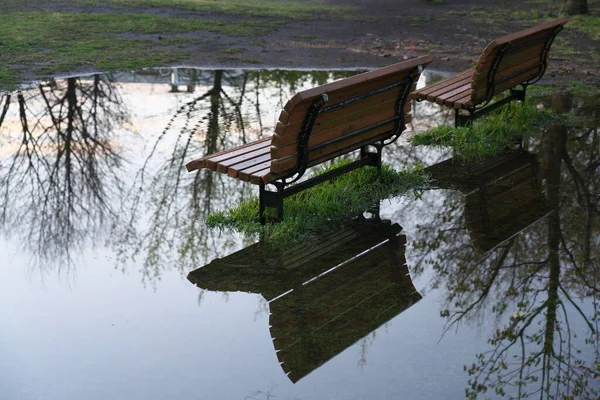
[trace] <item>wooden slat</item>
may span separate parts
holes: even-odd
[[[472,104],[472,97],[470,93],[465,93],[462,97],[453,99],[451,107],[455,108],[456,109],[462,109],[469,108]]]
[[[222,154],[209,157],[206,158],[206,164],[205,168],[208,168],[213,170],[217,170],[217,164],[225,162],[228,160],[235,159],[251,153],[259,152],[269,148],[270,144],[270,137],[268,140],[264,140],[256,142],[249,146],[242,146],[232,149],[228,152]]]
[[[373,113],[373,109],[381,107],[394,107],[399,94],[398,88],[356,102],[344,107],[325,113],[319,115],[312,130],[312,135],[317,135],[319,132],[327,130],[333,125],[339,125],[365,116]],[[295,143],[302,126],[302,121],[292,124],[277,126],[272,142],[274,146],[280,147]]]
[[[359,135],[345,139],[325,147],[317,151],[311,151],[309,158],[310,162],[320,159],[326,159],[329,154],[336,153],[337,156],[353,151],[357,147],[351,147],[355,144],[380,135],[387,132],[391,135],[393,131],[394,123],[392,122],[379,127]],[[344,132],[354,131],[363,126],[366,121],[376,122],[386,120],[383,116],[390,118],[394,116],[394,112],[387,111],[357,122],[334,128],[330,131],[314,137],[312,135],[310,141],[311,146],[325,142],[334,138],[342,136]],[[274,173],[281,174],[294,169],[297,164],[297,148],[295,143],[282,149],[271,148],[272,160],[271,168]],[[405,124],[409,124],[413,118],[410,114],[405,114]],[[347,147],[347,151],[341,153],[337,153]]]
[[[329,124],[325,125],[329,130],[317,130],[312,133],[309,140],[309,145],[314,146],[343,136],[348,133],[370,126],[378,122],[394,117],[396,114],[394,107],[396,101],[392,101],[391,107],[384,108],[380,111],[379,107],[373,108],[356,113],[361,119],[345,121],[341,118],[339,124]],[[289,146],[277,147],[273,146],[271,149],[271,155],[273,160],[288,156],[295,153],[297,149],[297,143],[295,139]]]
[[[271,142],[271,137],[266,137],[257,141],[242,145],[235,148],[226,150],[204,157],[191,161],[186,164],[186,169],[190,172],[197,169],[206,168],[206,163],[208,159],[212,159],[218,157],[234,152],[247,150],[252,152],[252,149],[260,148],[264,142]]]
[[[507,80],[496,86],[496,90],[494,91],[498,94],[505,90],[513,87],[536,76],[536,70],[533,71],[529,71],[523,74],[518,75],[512,78]],[[483,90],[474,91],[471,98],[475,99],[484,98],[486,92],[482,89]]]
[[[350,152],[360,147],[359,143],[360,143],[382,134],[389,133],[394,129],[394,122],[392,122],[367,132],[339,142],[328,145],[319,150],[311,151],[309,155],[310,165],[314,165],[315,162],[320,162],[326,159],[330,159]],[[296,154],[295,154],[286,158],[281,158],[276,160],[272,160],[271,165],[271,170],[275,173],[283,173],[296,167]],[[331,158],[327,156],[332,155]]]
[[[253,158],[241,163],[230,166],[227,171],[227,174],[232,177],[236,178],[239,176],[239,172],[243,170],[252,168],[271,160],[271,155],[268,153],[261,156]]]
[[[446,87],[454,84],[467,78],[472,76],[474,69],[470,68],[452,77],[439,82],[434,83],[419,90],[414,91],[413,97],[424,100],[427,96],[433,92],[438,91]]]
[[[532,58],[537,58],[539,61],[544,47],[546,38],[542,38],[543,40],[534,45],[528,46],[514,52],[507,53],[503,56],[498,68],[497,72],[520,65],[525,62],[526,62]],[[486,74],[492,67],[493,59],[489,59],[484,62],[479,62],[476,67],[476,72],[479,74]]]
[[[472,76],[468,76],[450,85],[448,85],[438,90],[432,92],[427,95],[426,99],[431,102],[435,102],[436,98],[443,96],[447,93],[452,91],[465,85],[471,83]]]
[[[518,40],[524,37],[544,32],[553,30],[557,26],[566,24],[568,22],[568,18],[562,18],[551,21],[546,22],[524,30],[514,33],[505,36],[495,40],[494,42],[498,45],[504,44],[509,42],[518,43]]]
[[[273,175],[271,172],[271,168],[269,167],[255,172],[250,175],[250,182],[254,184],[267,183],[268,183],[274,180]]]
[[[445,93],[441,96],[436,97],[435,101],[436,103],[441,105],[446,103],[449,99],[456,97],[457,95],[461,97],[464,93],[468,91],[470,92],[471,91],[471,87],[470,82],[469,82],[457,88],[446,93]]]
[[[403,79],[411,74],[418,74],[416,69],[419,65],[423,67],[427,66],[431,61],[430,57],[419,58],[388,66],[324,85],[303,91],[298,93],[290,100],[293,104],[293,107],[286,107],[285,114],[280,115],[280,122],[285,125],[299,122],[303,120],[307,110],[313,100],[326,93],[329,98],[329,104],[335,104],[375,89],[386,86],[392,83]]]
[[[270,146],[266,146],[254,151],[245,153],[232,158],[228,158],[222,161],[219,161],[216,165],[216,171],[223,173],[227,173],[229,167],[251,160],[255,159],[262,156],[266,154],[270,154]]]
[[[525,61],[521,64],[513,67],[499,69],[495,74],[496,80],[500,80],[517,72],[522,69],[527,69],[539,65],[540,61],[539,57],[535,56]],[[488,72],[476,72],[473,76],[473,82],[472,87],[476,90],[486,86]]]
[[[245,169],[239,172],[238,179],[248,182],[251,180],[251,175],[259,171],[266,169],[270,169],[271,160],[269,158],[269,160],[254,166],[250,168]]]
[[[340,91],[332,93],[327,93],[328,97],[328,101],[327,106],[335,105],[361,95],[370,91],[376,90],[402,80],[409,76],[410,71],[406,71],[406,73],[386,77],[376,81],[368,82],[361,86],[352,87],[344,91]],[[313,99],[309,99],[301,103],[296,104],[292,110],[284,115],[282,114],[285,119],[280,119],[283,128],[293,125],[301,125],[310,106],[311,106]],[[281,136],[284,132],[280,131],[279,125],[274,132]]]

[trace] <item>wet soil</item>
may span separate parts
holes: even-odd
[[[196,32],[176,37],[195,37],[195,43],[182,42],[178,47],[189,50],[191,56],[174,64],[188,66],[216,67],[317,68],[338,69],[382,66],[423,55],[431,55],[434,60],[429,69],[456,72],[471,66],[488,43],[495,38],[535,24],[528,19],[513,20],[500,17],[508,12],[519,11],[526,15],[542,10],[546,15],[558,17],[559,5],[531,4],[518,0],[495,1],[491,0],[447,0],[443,5],[425,0],[323,0],[328,4],[354,7],[358,18],[335,20],[316,15],[313,20],[282,20],[280,26],[267,34],[250,37],[235,37],[207,32]],[[23,4],[10,0],[0,7],[0,12],[11,9],[28,10],[39,9],[76,12],[130,12],[207,19],[224,19],[233,24],[249,19],[256,20],[261,18],[192,12],[174,8],[157,7],[145,8],[122,8],[79,6],[60,0],[47,1],[31,0]],[[552,51],[550,67],[545,77],[545,81],[577,81],[598,83],[600,79],[600,68],[594,57],[575,56]],[[561,33],[577,53],[600,55],[600,43],[571,29]],[[152,37],[144,34],[144,38],[161,46],[160,40],[168,35]],[[474,17],[473,9],[488,15],[485,19]],[[599,13],[599,5],[589,4],[592,12]],[[224,49],[236,49],[223,54]],[[271,18],[262,19],[273,23]]]

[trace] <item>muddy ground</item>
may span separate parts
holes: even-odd
[[[558,4],[528,2],[520,0],[447,0],[443,5],[426,0],[322,0],[328,4],[355,7],[358,19],[325,19],[317,15],[311,20],[285,20],[280,27],[267,34],[253,37],[234,37],[206,32],[187,33],[203,40],[199,43],[182,43],[181,47],[189,50],[192,55],[173,64],[190,66],[213,67],[337,68],[377,67],[424,55],[431,55],[435,60],[428,68],[452,72],[470,67],[488,43],[495,38],[535,24],[535,15],[544,14],[546,18],[558,15]],[[568,44],[565,49],[551,52],[551,66],[544,80],[600,82],[600,42],[574,30],[565,30],[560,34]],[[146,8],[114,9],[108,6],[98,7],[78,6],[65,0],[14,2],[8,2],[1,9],[34,10],[38,9],[83,12],[134,12],[193,18],[224,19],[233,24],[243,21],[245,17],[192,12],[174,8]],[[589,5],[594,14],[600,13],[600,2],[592,0]],[[505,17],[516,11],[522,12],[519,18]],[[161,37],[148,37],[159,46]],[[224,54],[223,49],[237,49],[240,51]],[[36,78],[25,71],[24,76]],[[76,71],[56,71],[62,73]]]

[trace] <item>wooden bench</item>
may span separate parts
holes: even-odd
[[[233,178],[259,185],[260,204],[259,217],[261,224],[265,223],[265,207],[275,208],[278,220],[283,220],[283,199],[326,180],[366,165],[381,167],[381,155],[382,147],[396,140],[410,120],[410,107],[409,94],[415,87],[420,73],[432,60],[428,57],[422,57],[375,70],[297,93],[288,101],[280,115],[273,136],[189,162],[186,166],[188,171],[204,168],[226,174]],[[307,169],[359,149],[361,154],[358,160],[310,179],[298,182]],[[275,186],[276,191],[266,190],[268,184]]]
[[[450,78],[415,91],[411,96],[418,101],[425,100],[455,109],[455,126],[464,126],[468,124],[475,118],[491,111],[513,100],[524,100],[527,86],[541,79],[547,67],[549,51],[555,37],[569,19],[563,18],[541,24],[531,28],[496,39],[489,44],[479,58],[475,66]],[[492,101],[495,96],[510,89],[510,94],[501,100]],[[521,89],[516,88],[521,85]]]
[[[412,282],[406,263],[405,250],[406,236],[401,233],[402,227],[377,218],[358,222],[354,225],[316,238],[309,243],[298,244],[287,249],[270,249],[267,243],[257,243],[223,258],[214,260],[207,265],[189,273],[188,279],[202,289],[218,291],[241,291],[261,294],[269,303],[269,328],[281,367],[292,382],[296,382],[379,327],[409,308],[421,299]]]

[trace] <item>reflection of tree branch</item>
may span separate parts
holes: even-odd
[[[21,92],[17,95],[20,126],[20,138],[10,134],[7,140],[18,142],[9,167],[0,178],[3,195],[1,203],[2,215],[0,222],[10,235],[21,231],[24,237],[21,242],[33,248],[39,261],[65,262],[70,266],[72,249],[81,248],[85,239],[97,239],[107,218],[113,220],[117,217],[107,199],[109,195],[108,190],[120,191],[121,185],[118,171],[122,160],[111,144],[114,124],[123,124],[126,118],[121,99],[109,78],[95,76],[92,82],[84,82],[77,78],[70,78],[51,85],[40,85],[38,91]]]
[[[2,107],[2,111],[0,114],[0,128],[2,125],[9,108],[11,99],[11,94],[6,94],[8,95],[2,95],[2,100],[4,100],[4,104]],[[2,101],[0,101],[1,105]]]
[[[509,253],[511,248],[514,243],[514,239],[511,239],[506,247],[505,246],[499,258],[493,267],[491,276],[488,277],[481,290],[479,297],[467,307],[460,311],[455,312],[451,315],[448,323],[444,330],[445,334],[451,327],[451,326],[459,322],[481,303],[482,301],[486,299],[493,286],[495,281],[499,274],[501,268]]]

